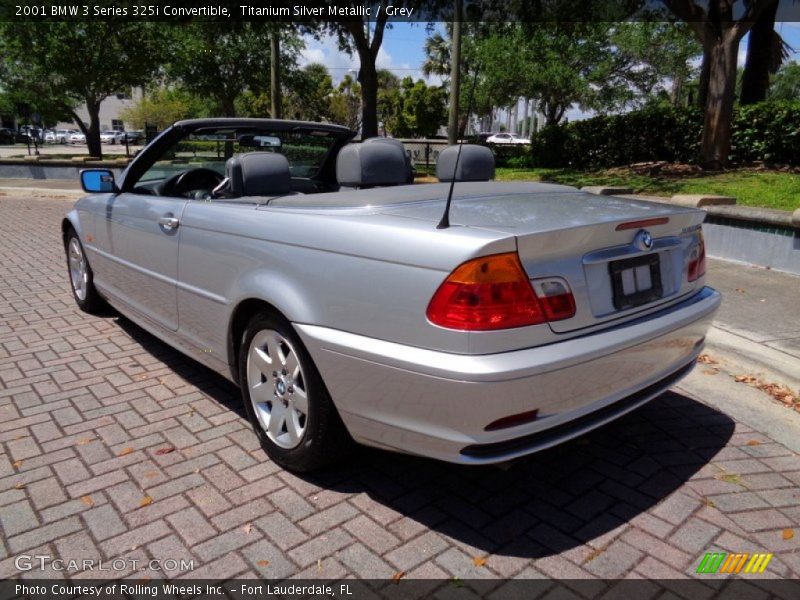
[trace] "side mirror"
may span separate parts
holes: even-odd
[[[104,193],[117,191],[114,175],[112,171],[104,169],[87,169],[80,172],[80,180],[84,191],[91,193]]]

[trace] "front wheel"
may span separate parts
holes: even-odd
[[[74,230],[70,230],[67,236],[65,245],[68,269],[73,296],[80,309],[87,313],[94,314],[106,309],[106,304],[95,288],[93,281],[93,273],[86,257],[82,244]]]
[[[320,468],[338,458],[349,447],[350,439],[322,380],[306,349],[288,321],[272,313],[262,312],[253,317],[245,332],[240,349],[239,366],[239,379],[247,414],[264,450],[275,462],[292,471],[305,472]]]

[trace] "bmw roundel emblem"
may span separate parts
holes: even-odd
[[[645,230],[640,230],[636,235],[634,239],[634,245],[641,250],[647,251],[652,249],[653,245],[653,240],[652,236],[649,231]]]

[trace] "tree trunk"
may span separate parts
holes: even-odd
[[[457,143],[459,134],[458,129],[458,118],[460,95],[460,90],[461,68],[460,64],[461,48],[461,26],[462,0],[455,0],[455,19],[452,24],[452,43],[450,73],[450,91],[449,106],[448,129],[448,142],[450,145]]]
[[[235,97],[226,97],[220,99],[220,107],[224,117],[236,117]]]
[[[362,140],[372,137],[376,137],[378,133],[377,100],[378,83],[377,72],[375,65],[375,61],[368,49],[366,52],[367,56],[366,59],[360,51],[361,61],[361,67],[359,71],[359,82],[361,86],[362,98],[362,121],[361,125],[362,131]]]
[[[523,112],[522,135],[523,138],[529,138],[529,99],[524,97]]]
[[[701,160],[704,167],[717,170],[726,165],[731,145],[731,129],[735,92],[738,45],[739,40],[732,29],[727,29],[718,39],[714,40],[708,49],[709,65],[708,94],[701,145]]]
[[[699,79],[697,102],[697,106],[701,109],[705,110],[708,97],[708,93],[711,59],[709,51],[704,48]]]
[[[86,137],[88,151],[90,156],[102,158],[102,145],[100,141],[100,134],[99,113],[101,100],[97,100],[92,98],[86,98],[86,104],[87,112],[89,116],[89,125],[87,128],[79,119],[75,120]]]
[[[778,0],[773,0],[770,5],[765,8],[753,25],[750,31],[746,61],[743,75],[740,104],[751,104],[765,100],[768,92],[770,81],[770,74],[775,72],[777,61],[775,55],[775,22],[778,5]]]
[[[280,41],[278,31],[272,33],[271,38],[271,53],[270,57],[271,65],[271,115],[273,119],[281,119],[282,117],[280,73],[279,64],[280,66]]]

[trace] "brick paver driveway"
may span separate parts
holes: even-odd
[[[784,539],[800,521],[800,461],[784,447],[685,394],[669,393],[609,427],[506,468],[465,468],[365,449],[325,473],[301,478],[281,470],[263,455],[244,417],[236,388],[118,316],[91,317],[77,311],[69,292],[59,232],[60,219],[70,204],[62,200],[27,200],[0,195],[0,525],[0,578],[18,575],[14,560],[22,555],[46,555],[68,559],[182,559],[195,561],[191,577],[267,576],[388,577],[403,570],[407,577],[616,577],[620,576],[677,577],[693,573],[705,551],[775,552],[765,576],[798,576],[798,537]]]

